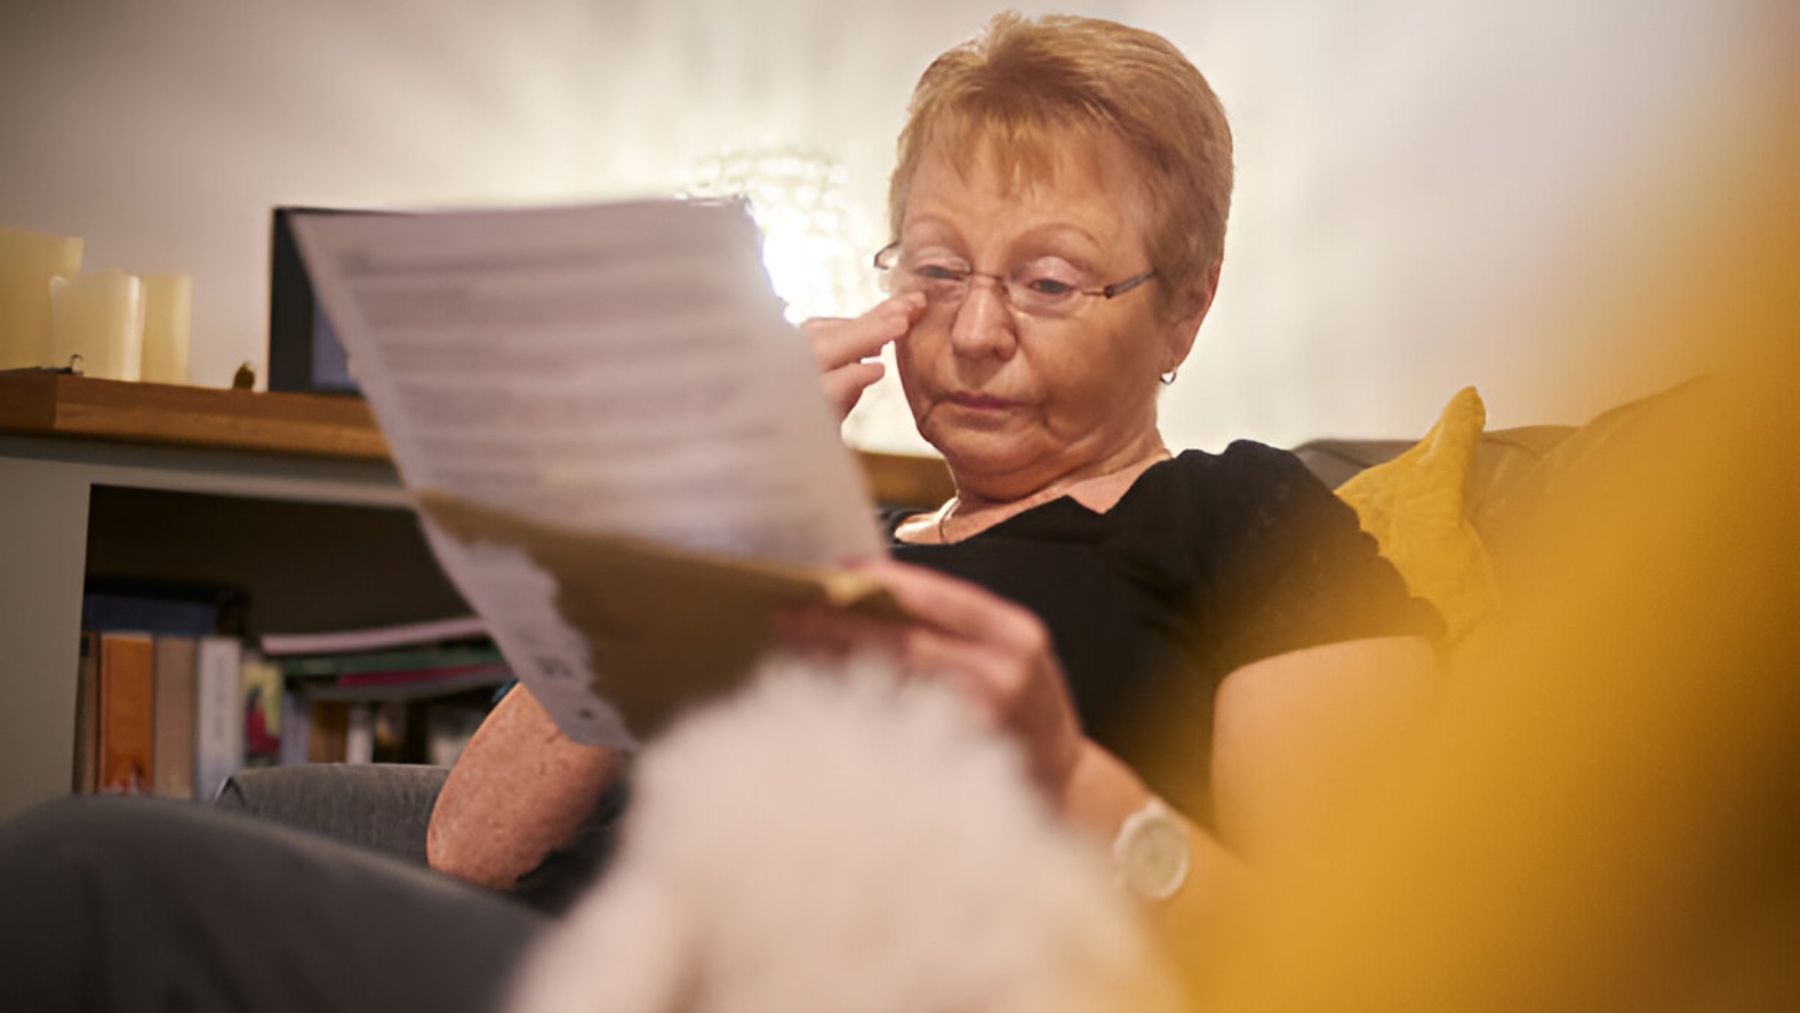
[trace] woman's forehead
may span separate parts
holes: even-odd
[[[1017,140],[991,134],[968,134],[965,144],[940,135],[923,153],[913,173],[902,224],[950,219],[1000,212],[1069,219],[1067,224],[1104,236],[1134,229],[1142,223],[1142,190],[1130,151],[1116,138],[1072,130],[1060,138],[1040,136]]]
[[[967,184],[978,173],[1008,197],[1037,188],[1059,188],[1091,182],[1118,182],[1107,177],[1130,175],[1135,160],[1122,140],[1089,124],[1074,122],[1054,124],[956,119],[941,126],[926,144],[920,164],[932,159],[951,166]]]

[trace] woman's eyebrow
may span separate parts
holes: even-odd
[[[1067,222],[1051,222],[1029,228],[1015,239],[1015,244],[1050,239],[1074,238],[1086,248],[1086,252],[1095,257],[1105,252],[1105,247],[1095,235],[1079,225]]]
[[[1091,231],[1070,221],[1051,221],[1032,226],[1006,239],[1007,247],[1014,248],[1055,244],[1058,248],[1038,252],[1076,260],[1083,268],[1092,268],[1105,257],[1106,248]],[[901,237],[912,242],[938,242],[954,245],[963,244],[964,236],[955,219],[949,216],[928,213],[909,220],[901,228]],[[1076,247],[1072,250],[1065,245],[1072,241]]]
[[[961,234],[953,219],[947,217],[927,214],[903,223],[901,230],[902,236],[922,231],[935,238],[946,235],[960,238]]]

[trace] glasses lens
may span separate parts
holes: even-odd
[[[896,246],[875,261],[884,271],[883,287],[891,294],[923,293],[931,303],[956,304],[968,297],[975,272],[965,260],[946,251],[934,249],[917,250]],[[1017,312],[1041,318],[1063,318],[1073,315],[1084,301],[1081,277],[1076,269],[1057,258],[1044,258],[1017,267],[1006,275],[1002,287],[1005,299]]]
[[[1080,289],[1075,283],[1039,274],[1024,273],[1011,276],[1007,282],[1007,296],[1012,305],[1023,313],[1044,318],[1061,318],[1071,315],[1082,301]]]
[[[930,302],[956,302],[965,297],[969,288],[970,267],[955,257],[928,252],[918,255],[902,250],[894,274],[896,280],[903,283],[907,292],[922,292]]]

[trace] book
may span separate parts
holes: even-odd
[[[376,705],[369,702],[358,702],[348,706],[345,721],[345,737],[343,762],[361,764],[374,762],[376,733],[375,728]]]
[[[154,690],[154,651],[151,636],[136,633],[104,632],[99,636],[97,763],[97,791],[106,793],[147,794],[152,789]]]
[[[81,634],[77,688],[77,705],[72,790],[76,794],[91,794],[98,787],[98,755],[99,709],[98,697],[99,633],[84,630]]]
[[[155,795],[192,799],[195,793],[195,718],[198,654],[198,638],[182,636],[162,636],[154,639],[153,674],[154,691],[152,784]]]
[[[327,685],[309,686],[303,691],[309,699],[317,701],[346,700],[371,700],[375,701],[424,699],[460,693],[476,688],[501,686],[513,679],[511,669],[503,663],[393,672],[358,673],[343,676]]]
[[[280,761],[284,687],[279,667],[251,650],[243,653],[241,675],[243,738],[243,764],[248,767],[276,765]]]
[[[203,800],[212,800],[228,778],[238,770],[243,760],[244,713],[242,704],[241,675],[243,652],[242,643],[234,637],[203,637],[198,643],[195,751],[195,796]]]
[[[368,628],[311,633],[265,634],[260,643],[262,655],[270,658],[303,655],[345,654],[391,650],[486,637],[487,628],[483,620],[472,615],[423,622]]]
[[[351,704],[343,701],[322,701],[314,700],[309,702],[306,709],[308,729],[306,761],[313,763],[340,763],[346,761],[348,721]]]
[[[499,664],[503,659],[499,651],[491,646],[454,645],[434,648],[298,656],[280,658],[279,664],[285,679],[298,679],[351,676],[366,673],[388,673]]]
[[[420,507],[427,539],[449,579],[482,619],[510,665],[565,733],[578,742],[625,745],[664,726],[679,710],[737,686],[767,643],[769,613],[785,604],[820,600],[891,613],[896,607],[877,585],[840,565],[883,552],[872,505],[822,392],[809,344],[786,320],[761,265],[759,233],[741,203],[643,201],[582,207],[368,216],[295,216],[291,224],[321,304],[347,351],[406,487]]]
[[[242,588],[206,583],[91,576],[84,583],[81,628],[91,630],[113,630],[194,637],[238,631],[242,627],[248,597]]]
[[[766,647],[768,613],[783,605],[830,604],[892,614],[895,608],[879,588],[853,571],[779,564],[687,552],[622,536],[602,537],[484,509],[427,491],[417,495],[420,510],[454,536],[478,543],[489,539],[522,549],[531,560],[557,576],[559,614],[583,632],[593,656],[607,658],[608,666],[589,677],[594,693],[644,729],[659,729],[692,700],[725,692],[742,678]]]
[[[277,763],[282,766],[310,763],[312,726],[310,704],[302,693],[289,684],[281,696],[280,736]]]

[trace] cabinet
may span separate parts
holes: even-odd
[[[47,373],[0,374],[0,820],[70,789],[82,590],[88,574],[231,584],[249,591],[249,630],[306,631],[410,621],[452,614],[463,608],[429,555],[367,406],[353,398],[132,384]],[[949,496],[950,485],[941,463],[932,459],[861,454],[874,496],[885,503],[929,505]]]

